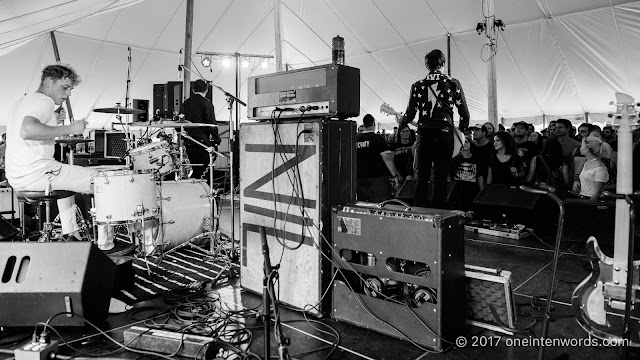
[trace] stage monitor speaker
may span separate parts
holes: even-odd
[[[331,269],[322,258],[329,255],[331,236],[331,209],[334,205],[345,204],[355,201],[356,179],[355,173],[356,137],[355,121],[317,119],[282,120],[276,125],[266,122],[252,122],[240,124],[240,206],[241,233],[241,287],[262,294],[263,274],[263,258],[259,228],[265,226],[272,264],[280,263],[278,289],[279,299],[284,303],[318,314],[329,310],[331,296],[323,296],[331,279]]]
[[[518,185],[487,184],[484,188],[478,195],[474,201],[474,205],[483,205],[503,207],[514,208],[521,208],[529,210],[533,210],[533,209],[541,195],[526,192],[520,189]]]
[[[54,326],[84,326],[83,317],[94,323],[103,321],[107,317],[117,265],[95,245],[90,242],[81,242],[65,243],[9,242],[0,244],[0,326],[34,326],[37,322],[42,322],[59,313],[71,312],[81,316],[58,315],[49,323]]]
[[[520,189],[518,185],[487,184],[478,195],[474,201],[474,209],[481,217],[499,222],[504,222],[522,224],[532,227],[537,227],[539,218],[534,213],[534,208],[538,205],[541,195],[529,193]]]
[[[145,112],[141,114],[139,114],[133,115],[133,119],[134,121],[145,122],[149,120],[149,100],[139,99],[133,99],[132,102],[132,107],[135,109],[142,110]]]

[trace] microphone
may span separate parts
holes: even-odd
[[[180,49],[179,54],[180,54],[180,58],[178,68],[179,74],[179,78],[182,78],[183,54],[182,49]]]

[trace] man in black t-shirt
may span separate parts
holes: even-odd
[[[531,159],[537,155],[538,150],[536,145],[532,142],[528,141],[528,137],[526,136],[528,127],[528,124],[522,121],[514,124],[515,128],[514,137],[513,135],[515,141],[518,155],[521,159],[523,163],[525,174],[527,173],[530,165]]]
[[[394,164],[390,149],[383,136],[375,133],[375,121],[372,115],[368,114],[363,117],[363,123],[364,131],[357,136],[357,201],[380,202],[392,198],[392,188],[389,180],[389,176],[393,177],[396,187],[405,180],[401,177]]]

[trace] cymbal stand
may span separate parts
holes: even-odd
[[[125,140],[126,148],[125,155],[128,155],[133,148],[134,147],[132,143],[136,140],[131,140],[130,131],[130,125],[128,119],[125,124],[122,121],[122,116],[120,112],[120,103],[116,103],[118,109],[116,114],[116,118],[123,127],[125,132]],[[124,155],[127,167],[130,167],[131,163],[130,156],[125,156]]]
[[[213,228],[214,224],[214,220],[216,215],[216,205],[213,182],[214,182],[213,168],[215,160],[215,155],[220,156],[227,156],[215,150],[214,146],[208,146],[196,140],[190,136],[184,131],[184,127],[181,127],[181,135],[197,144],[202,147],[208,152],[209,156],[209,183],[211,192],[209,196],[210,209],[211,213],[211,230],[210,251],[214,253],[215,245],[216,229]],[[233,250],[233,238],[232,240],[232,252]],[[233,251],[231,254],[233,255]]]
[[[182,135],[186,133],[183,126],[181,128],[177,135],[178,140],[179,158],[179,162],[180,166],[179,167],[178,180],[186,179],[187,177],[184,161],[184,154],[185,150]]]
[[[232,246],[231,257],[236,260],[235,249],[235,211],[234,188],[235,184],[234,167],[234,161],[235,133],[237,127],[233,120],[233,103],[236,102],[241,105],[246,107],[246,103],[235,96],[226,91],[221,87],[208,80],[204,79],[202,76],[183,66],[179,66],[179,70],[184,70],[188,71],[193,75],[197,76],[209,84],[216,88],[226,96],[229,112],[229,130],[230,134],[229,141],[229,157],[230,179],[231,183],[230,187],[231,217],[231,225],[230,234]]]

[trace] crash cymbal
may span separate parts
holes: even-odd
[[[93,109],[93,112],[105,113],[120,114],[142,114],[146,111],[142,110],[122,107],[119,103],[115,107],[107,108],[101,108]]]
[[[139,122],[130,124],[133,127],[145,127],[168,128],[178,128],[185,127],[183,128],[202,127],[217,127],[217,125],[202,123],[193,123],[186,121],[164,121],[160,123],[158,122]]]
[[[63,138],[56,138],[54,141],[59,144],[63,144],[74,145],[80,143],[85,143],[92,142],[95,140],[81,137],[65,137]]]

